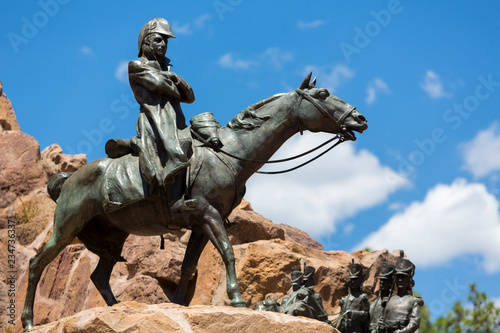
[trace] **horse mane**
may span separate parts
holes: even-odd
[[[266,121],[271,118],[271,114],[263,114],[262,110],[270,103],[280,98],[287,93],[279,93],[271,96],[265,99],[255,103],[249,106],[237,114],[227,125],[230,128],[234,130],[251,130],[255,129],[259,127]]]

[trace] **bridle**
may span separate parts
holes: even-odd
[[[297,108],[299,108],[301,103],[304,98],[313,105],[339,128],[344,132],[346,132],[346,127],[344,123],[345,119],[356,109],[354,106],[350,109],[343,112],[339,119],[335,119],[327,110],[308,94],[298,87],[295,91],[299,96],[299,100],[297,104]]]
[[[317,150],[331,142],[338,139],[334,144],[324,151],[313,158],[295,167],[280,171],[256,171],[256,173],[263,174],[280,174],[290,172],[302,167],[310,163],[324,155],[338,145],[346,140],[343,134],[339,134],[316,147],[304,153],[288,158],[276,160],[251,160],[239,157],[229,153],[219,147],[215,147],[209,142],[203,138],[197,133],[193,131],[196,137],[205,144],[214,149],[215,151],[244,162],[259,163],[266,164],[286,162],[305,156]],[[339,128],[345,133],[349,134],[346,130],[345,124],[343,124],[344,120],[357,108],[353,107],[348,110],[344,111],[340,118],[336,119],[322,106],[317,102],[308,94],[299,88],[294,91],[298,94],[299,98],[297,105],[297,110],[299,109],[303,99],[305,99],[313,105]],[[302,135],[302,131],[299,123],[299,129]]]

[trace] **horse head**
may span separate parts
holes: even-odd
[[[347,140],[356,141],[354,131],[361,133],[368,128],[367,121],[365,117],[353,106],[334,95],[330,94],[327,89],[316,87],[316,78],[311,82],[312,71],[304,79],[300,85],[295,91],[299,97],[298,108],[298,115],[301,128],[314,132],[323,132],[337,134],[341,134]]]

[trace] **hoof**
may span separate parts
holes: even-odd
[[[230,305],[233,307],[246,307],[246,302],[242,300],[237,300],[239,301],[231,301]]]
[[[31,323],[28,323],[23,325],[24,332],[25,332],[33,328],[35,326]]]

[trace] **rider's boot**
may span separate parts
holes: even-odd
[[[174,183],[169,186],[169,192],[170,210],[172,215],[182,214],[183,212],[195,210],[197,204],[197,200],[190,198],[187,192],[185,181],[186,179],[186,172],[180,172],[186,168],[180,170],[176,177],[174,179]]]

